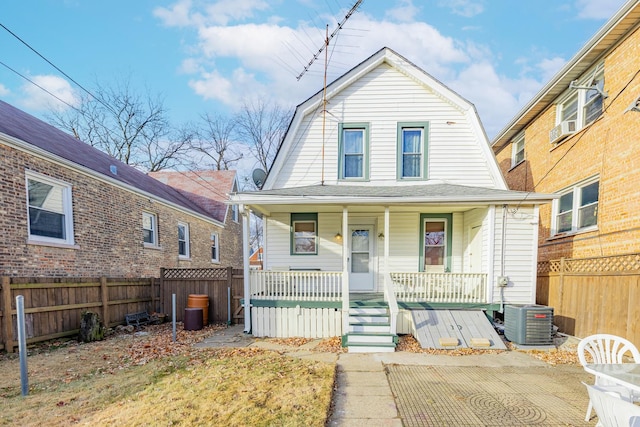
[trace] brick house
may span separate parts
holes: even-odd
[[[230,194],[238,191],[237,172],[232,170],[202,170],[200,171],[162,171],[149,173],[150,176],[170,186],[179,190],[194,202],[205,207],[215,214],[216,218],[223,222],[225,226],[219,233],[219,239],[221,243],[220,264],[226,266],[240,267],[242,263],[242,227],[239,216],[238,206],[225,204]],[[187,262],[182,262],[180,266],[189,266]]]
[[[18,109],[0,101],[0,225],[3,235],[0,245],[0,276],[158,277],[160,267],[224,267],[232,265],[236,259],[241,230],[235,227],[224,203],[215,198],[205,203],[163,183],[125,164]],[[230,239],[228,232],[239,234]]]
[[[640,131],[640,111],[638,102],[640,94],[640,0],[627,2],[575,55],[508,124],[491,143],[509,187],[513,190],[553,193],[560,197],[552,203],[541,207],[538,240],[538,302],[556,306],[556,314],[564,331],[582,336],[599,331],[619,334],[640,341],[640,331],[633,326],[640,314],[637,307],[637,286],[627,280],[637,280],[640,268],[640,168],[640,148],[636,142]],[[565,273],[583,275],[570,280]],[[620,301],[613,301],[614,295],[619,296]]]

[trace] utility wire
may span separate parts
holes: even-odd
[[[65,101],[45,88],[41,86],[32,80],[20,73],[16,70],[4,63],[4,62],[0,61],[0,65],[4,66],[6,68],[24,79],[35,86],[42,90],[62,103],[73,109],[79,113],[83,115],[83,112],[74,106]]]
[[[115,114],[117,114],[115,110],[100,98],[94,95],[87,89],[66,73],[39,52],[15,33],[5,26],[4,24],[0,23],[0,26],[15,38],[46,62],[63,75],[85,92],[90,96],[95,99],[107,109]],[[50,92],[44,90],[48,93]]]

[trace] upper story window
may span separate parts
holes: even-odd
[[[220,254],[219,239],[219,235],[217,232],[213,232],[210,237],[211,241],[211,256],[212,262],[217,263],[221,262],[220,261]]]
[[[344,123],[339,124],[339,179],[348,180],[367,180],[369,176],[368,168],[369,162],[369,125],[366,123],[354,123],[350,124]]]
[[[427,175],[427,145],[428,123],[398,123],[398,140],[397,163],[398,179],[424,179]]]
[[[525,160],[525,141],[524,132],[514,138],[512,144],[512,148],[511,167],[514,167]]]
[[[71,185],[64,182],[31,172],[26,172],[28,206],[28,228],[29,240],[43,242],[66,244],[73,245],[74,241]]]
[[[178,223],[178,254],[180,258],[189,258],[190,256],[189,231],[189,227],[188,224],[182,223]]]
[[[317,255],[317,241],[318,237],[317,224],[317,213],[291,213],[291,255]]]
[[[550,142],[554,143],[559,142],[569,135],[579,130],[593,122],[603,114],[603,101],[606,96],[604,89],[604,64],[599,64],[596,68],[590,71],[581,79],[571,85],[569,91],[558,105],[556,113],[556,126],[550,131]]]
[[[555,234],[578,231],[591,228],[597,226],[597,213],[599,197],[599,181],[591,180],[568,189],[561,193],[560,199],[554,201],[553,206],[553,212],[554,218],[552,234]]]
[[[143,212],[142,216],[143,224],[143,241],[146,246],[158,246],[157,216],[154,214],[146,212]]]

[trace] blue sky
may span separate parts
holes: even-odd
[[[299,81],[295,78],[323,43],[326,24],[332,32],[356,0],[172,0],[22,0],[4,2],[0,7],[0,22],[77,82],[91,91],[97,82],[109,86],[127,77],[136,91],[162,95],[174,124],[196,120],[203,112],[233,114],[244,100],[263,96],[291,109],[322,88],[323,60],[317,61]],[[329,82],[387,45],[475,104],[489,137],[493,137],[566,61],[616,12],[624,0],[430,0],[365,0],[330,45]],[[50,108],[69,108],[5,67],[9,66],[72,105],[78,102],[82,90],[5,30],[0,27],[0,99],[42,118]]]

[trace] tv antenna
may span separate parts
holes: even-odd
[[[321,185],[324,185],[325,132],[326,124],[326,107],[327,101],[326,97],[327,77],[328,55],[328,47],[330,42],[338,33],[343,27],[346,22],[355,12],[364,0],[357,0],[342,20],[330,35],[328,32],[328,25],[326,26],[325,39],[323,44],[314,55],[313,57],[296,78],[299,81],[302,77],[317,59],[324,50],[325,55],[324,72],[323,91],[323,95],[322,99],[323,107],[322,138],[322,158],[321,181]]]

